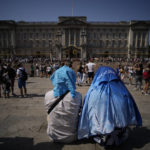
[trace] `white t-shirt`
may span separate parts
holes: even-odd
[[[21,67],[17,69],[17,73],[16,73],[19,78],[22,76],[22,71],[21,70],[25,71],[26,72],[24,68],[22,67]]]
[[[94,69],[95,63],[90,62],[87,64],[86,65],[88,68],[88,72],[94,72]]]
[[[47,72],[50,72],[51,71],[51,67],[49,65],[47,68]]]

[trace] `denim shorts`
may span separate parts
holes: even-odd
[[[26,81],[22,80],[23,79],[18,79],[18,88],[26,87]]]

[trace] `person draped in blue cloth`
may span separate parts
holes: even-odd
[[[50,79],[51,80],[54,87],[53,90],[50,91],[45,94],[45,106],[46,110],[48,113],[48,118],[47,116],[48,124],[47,133],[52,141],[58,142],[69,143],[74,141],[77,140],[77,129],[80,109],[82,104],[82,97],[80,93],[76,91],[76,87],[75,85],[76,81],[76,77],[75,73],[72,69],[65,65],[64,66],[55,71],[52,75]]]
[[[142,119],[140,113],[132,96],[118,76],[113,68],[109,67],[100,67],[97,71],[94,78],[92,83],[84,99],[84,102],[82,111],[79,122],[78,129],[78,139],[91,138],[95,141],[104,146],[120,145],[121,143],[127,139],[129,130],[129,126],[142,126]]]

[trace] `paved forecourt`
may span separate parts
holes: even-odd
[[[81,141],[70,144],[60,144],[49,142],[49,139],[46,133],[47,123],[46,118],[46,114],[44,106],[44,96],[47,91],[53,88],[49,79],[47,78],[41,78],[36,77],[32,78],[29,78],[27,82],[28,97],[26,98],[11,97],[8,99],[0,98],[0,149],[3,150],[11,149],[15,150],[27,150],[31,149],[42,150],[80,150],[84,149],[89,150],[93,150],[97,149],[98,150],[103,149],[97,144],[92,141]],[[131,132],[130,138],[124,144],[119,147],[114,149],[123,150],[150,150],[150,95],[146,96],[142,95],[140,91],[133,91],[133,86],[127,86],[131,92],[135,100],[142,115],[143,121],[143,127],[135,129]],[[81,92],[83,97],[88,90],[89,86],[80,86],[82,87],[77,87],[77,91]],[[17,87],[17,80],[15,83],[15,91],[16,95],[19,95],[19,90]]]

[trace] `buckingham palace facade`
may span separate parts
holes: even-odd
[[[0,20],[0,56],[40,56],[45,56],[58,59],[59,60],[69,58],[78,58],[85,59],[91,57],[105,57],[109,56],[116,57],[124,57],[128,58],[135,57],[150,57],[149,35],[150,29],[150,21],[135,21],[105,22],[91,22],[86,20],[88,19],[84,16],[78,17],[64,17],[62,16],[58,18],[58,22],[29,22],[21,21],[17,22],[10,20]]]

